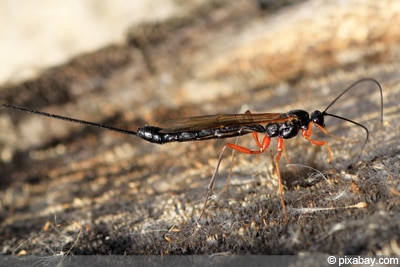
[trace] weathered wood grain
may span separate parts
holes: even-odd
[[[0,244],[2,254],[54,255],[66,251],[76,254],[207,254],[218,252],[266,254],[326,253],[331,254],[398,254],[399,238],[399,166],[398,116],[400,95],[399,44],[400,6],[397,1],[320,1],[315,0],[297,3],[268,11],[261,11],[253,1],[206,1],[183,16],[160,23],[131,28],[126,44],[107,47],[99,51],[72,59],[68,64],[47,70],[37,79],[1,88],[2,102],[30,107],[45,111],[134,130],[145,124],[157,125],[168,119],[186,116],[251,111],[258,112],[285,112],[291,109],[323,109],[344,89],[359,78],[372,77],[380,81],[384,89],[384,124],[379,124],[379,93],[372,84],[364,84],[339,101],[330,111],[365,124],[370,129],[371,137],[362,155],[358,158],[365,133],[353,125],[332,119],[327,120],[327,130],[343,137],[348,141],[328,137],[334,153],[333,166],[329,165],[327,151],[304,142],[299,138],[286,141],[286,147],[291,163],[304,165],[289,169],[283,157],[281,167],[286,185],[285,198],[290,222],[285,225],[277,191],[277,184],[272,162],[275,142],[271,143],[271,151],[259,156],[237,155],[233,165],[232,180],[227,191],[210,201],[199,227],[194,223],[201,210],[208,182],[224,141],[215,141],[156,145],[147,143],[137,138],[2,109],[0,115],[1,180],[0,203]],[[230,167],[230,153],[225,153],[214,193],[221,192]],[[253,146],[251,137],[241,137],[238,143]],[[362,208],[353,207],[358,203],[365,203]]]

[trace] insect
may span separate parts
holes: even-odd
[[[284,113],[252,113],[248,110],[243,114],[224,114],[200,116],[181,118],[176,119],[165,122],[166,127],[148,126],[139,127],[137,131],[132,131],[101,124],[58,115],[12,105],[3,104],[4,107],[53,118],[81,124],[105,129],[139,137],[149,142],[160,144],[172,142],[200,141],[205,140],[227,138],[251,134],[258,149],[253,150],[246,147],[231,143],[227,143],[221,150],[216,166],[207,188],[207,192],[203,208],[200,214],[199,219],[201,218],[206,208],[207,202],[212,190],[224,152],[228,148],[247,154],[259,154],[264,152],[269,146],[272,138],[277,138],[277,153],[274,161],[278,179],[278,187],[281,205],[286,222],[288,222],[288,218],[285,204],[283,196],[283,189],[282,180],[278,163],[284,150],[284,140],[296,137],[300,131],[302,137],[307,141],[317,146],[326,146],[329,154],[329,161],[332,162],[332,151],[327,141],[316,140],[312,138],[312,134],[314,126],[327,135],[328,131],[325,128],[324,117],[329,116],[349,122],[364,129],[366,133],[364,147],[367,142],[369,137],[369,130],[363,125],[357,122],[338,115],[328,113],[327,110],[331,107],[344,95],[358,84],[364,82],[370,82],[374,83],[378,86],[380,94],[381,113],[380,120],[383,121],[383,98],[381,84],[373,78],[363,78],[353,83],[333,100],[323,111],[315,110],[310,114],[303,110],[294,110]],[[259,139],[259,134],[265,135],[262,139]]]

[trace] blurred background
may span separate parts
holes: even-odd
[[[78,0],[64,1],[40,0],[24,1],[0,0],[0,36],[1,40],[0,49],[0,57],[2,64],[0,71],[0,84],[9,81],[21,80],[33,77],[40,70],[47,67],[65,63],[68,59],[81,53],[90,52],[113,43],[122,43],[125,39],[128,28],[138,23],[162,20],[179,13],[187,6],[202,1],[179,1],[167,0],[163,1],[149,0],[144,1],[138,0],[127,1],[123,0],[110,1],[104,0],[88,0],[82,1]]]

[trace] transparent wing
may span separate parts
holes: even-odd
[[[246,113],[244,114],[228,114],[210,115],[190,117],[180,118],[172,120],[167,121],[162,124],[164,128],[159,132],[166,133],[172,133],[190,131],[198,131],[203,130],[246,125],[251,125],[263,123],[277,123],[286,121],[292,118],[294,116],[288,116],[283,113],[258,113],[254,114],[250,113]]]

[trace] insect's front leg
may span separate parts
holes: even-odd
[[[327,147],[329,156],[329,162],[332,163],[332,152],[330,146],[327,141],[315,140],[311,138],[313,126],[315,125],[320,130],[325,134],[328,135],[329,133],[326,129],[316,123],[310,122],[307,130],[302,129],[302,135],[304,139],[313,144],[319,146],[323,146],[325,145]]]

